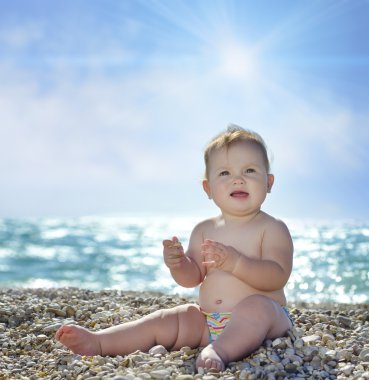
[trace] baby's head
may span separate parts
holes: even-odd
[[[233,144],[239,142],[253,142],[259,147],[261,152],[264,159],[265,167],[268,174],[270,173],[270,164],[268,156],[266,144],[260,135],[255,132],[248,130],[243,129],[243,128],[236,125],[231,124],[227,129],[227,130],[221,133],[212,139],[205,149],[204,155],[205,165],[205,179],[208,179],[209,162],[211,153],[217,150],[223,149],[227,149]]]

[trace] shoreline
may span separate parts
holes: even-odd
[[[221,378],[229,380],[278,379],[369,379],[369,304],[292,303],[288,305],[296,324],[286,337],[266,342],[254,353],[240,361],[229,364],[228,368],[222,373],[209,372],[195,373],[195,359],[199,349],[184,348],[179,351],[169,352],[158,346],[148,353],[136,352],[127,356],[107,357],[83,357],[72,353],[52,338],[62,323],[76,323],[93,330],[97,330],[138,318],[153,311],[189,302],[195,302],[195,298],[191,298],[154,292],[142,292],[115,290],[94,291],[77,288],[61,288],[41,289],[17,288],[13,289],[0,289],[0,380],[11,379],[67,379],[88,380],[111,379],[119,380],[150,379],[171,379],[186,380],[197,379],[214,380]]]

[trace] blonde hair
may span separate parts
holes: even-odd
[[[210,155],[214,150],[223,149],[223,148],[228,149],[230,145],[234,144],[234,143],[246,141],[247,142],[252,142],[258,145],[261,150],[263,156],[266,169],[269,175],[270,169],[270,162],[268,156],[267,148],[265,143],[261,136],[257,133],[253,131],[245,129],[236,125],[230,124],[227,129],[216,136],[212,139],[206,147],[204,152],[205,170],[205,178],[208,178],[208,173],[209,159]]]

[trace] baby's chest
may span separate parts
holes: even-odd
[[[219,233],[213,235],[215,236],[209,238],[213,240],[217,241],[227,246],[231,246],[232,247],[241,253],[251,258],[260,258],[262,250],[262,236],[259,234],[250,234],[246,233],[242,234],[228,234],[223,236]]]

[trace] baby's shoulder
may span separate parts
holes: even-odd
[[[201,232],[203,233],[208,231],[214,229],[217,222],[217,218],[209,218],[201,221],[195,226],[193,231],[196,232]]]
[[[191,235],[190,239],[190,243],[191,247],[193,245],[202,244],[206,237],[209,236],[209,232],[213,230],[214,228],[214,221],[210,218],[205,220],[204,220],[197,223],[193,229]]]
[[[288,232],[288,228],[284,221],[283,221],[264,212],[262,213],[261,222],[262,227],[263,225],[263,230],[266,231],[270,231],[284,233]]]
[[[203,241],[206,237],[213,236],[215,231],[218,230],[219,226],[219,221],[220,217],[212,217],[201,221],[194,227],[192,234],[194,236],[200,236]]]

